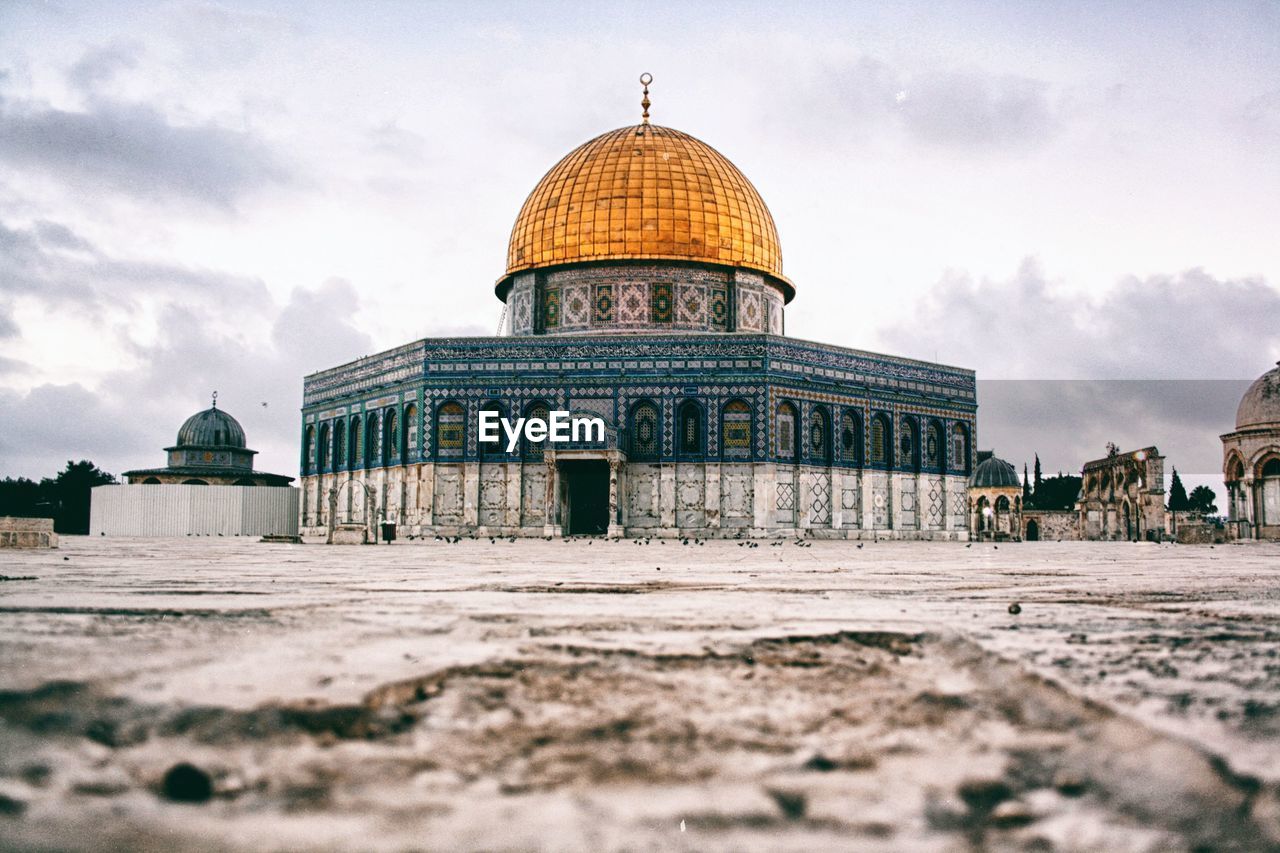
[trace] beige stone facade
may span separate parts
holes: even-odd
[[[965,476],[749,462],[627,463],[617,450],[548,452],[541,462],[428,462],[363,471],[312,475],[302,478],[302,534],[327,537],[330,525],[395,523],[398,535],[558,536],[566,534],[571,510],[566,472],[575,462],[608,465],[609,527],[606,535],[670,537],[754,537],[790,535],[854,539],[967,539],[967,481]]]
[[[53,520],[46,518],[30,518],[5,516],[0,518],[0,548],[40,548],[45,549],[58,547],[58,536],[54,531]]]

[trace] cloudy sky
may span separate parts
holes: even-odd
[[[787,314],[789,335],[972,366],[984,382],[979,440],[1018,464],[1038,450],[1048,471],[1074,469],[1111,439],[1126,447],[1157,443],[1180,469],[1212,479],[1240,390],[1280,356],[1280,3],[801,4],[621,3],[85,3],[0,0],[0,475],[47,476],[70,458],[89,457],[110,471],[159,464],[183,417],[207,405],[210,392],[245,425],[262,469],[294,474],[302,375],[426,335],[494,333],[501,308],[492,295],[514,214],[541,174],[577,143],[638,119],[639,72],[653,72],[653,120],[693,133],[725,153],[753,180],[774,213],[798,296]],[[1048,385],[1030,380],[1137,380]]]

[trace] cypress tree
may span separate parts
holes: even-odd
[[[1170,511],[1183,511],[1190,508],[1190,502],[1184,485],[1175,467],[1173,470],[1169,494],[1168,507]]]

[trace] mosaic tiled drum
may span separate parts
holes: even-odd
[[[648,124],[605,133],[569,153],[538,183],[517,217],[496,295],[507,303],[508,335],[493,338],[427,339],[305,377],[302,428],[303,530],[319,535],[332,525],[376,519],[397,523],[400,536],[457,535],[767,536],[803,534],[853,538],[967,538],[966,487],[972,465],[976,404],[974,373],[970,370],[784,338],[784,307],[796,291],[783,274],[781,251],[772,217],[756,189],[727,158],[688,134]],[[604,440],[574,444],[480,443],[477,418],[484,408],[514,419],[559,409],[604,418]],[[317,447],[321,434],[334,448]]]

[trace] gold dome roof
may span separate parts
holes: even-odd
[[[571,151],[543,177],[524,203],[510,235],[507,273],[497,286],[498,295],[504,297],[511,274],[528,269],[570,263],[617,260],[671,260],[701,262],[748,268],[778,278],[788,302],[795,291],[782,274],[782,258],[775,223],[764,201],[748,179],[724,156],[695,137],[666,127],[644,124],[606,132]]]

